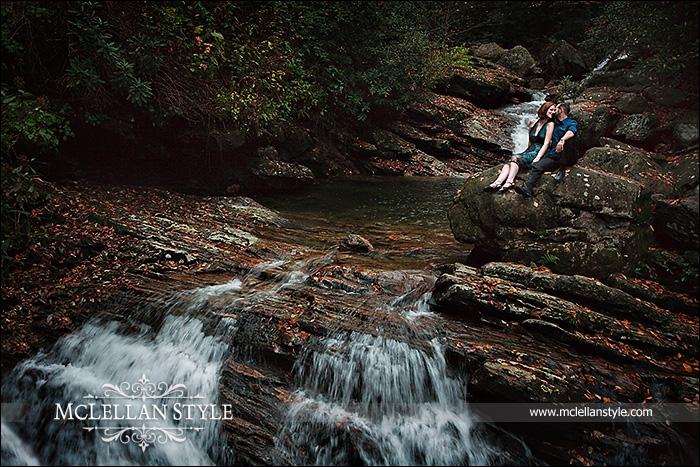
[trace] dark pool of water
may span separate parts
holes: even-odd
[[[265,206],[275,210],[304,229],[317,231],[319,242],[326,241],[326,247],[344,236],[353,233],[361,235],[370,241],[388,259],[411,257],[414,268],[438,263],[464,260],[466,247],[455,240],[449,225],[448,211],[459,189],[463,186],[465,179],[456,177],[413,177],[365,176],[348,178],[320,180],[297,193],[260,197],[255,199]]]
[[[364,225],[388,225],[412,227],[422,227],[426,229],[449,229],[447,212],[455,196],[464,183],[464,179],[455,177],[354,177],[339,179],[327,179],[321,180],[297,193],[263,197],[258,199],[264,206],[277,210],[288,217],[299,218],[313,218],[334,223]]]

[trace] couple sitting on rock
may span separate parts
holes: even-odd
[[[570,107],[567,103],[556,104],[548,101],[541,106],[537,113],[538,118],[531,121],[529,125],[529,147],[523,152],[519,154],[513,154],[506,162],[497,179],[492,183],[484,188],[485,192],[498,192],[503,193],[513,189],[523,196],[530,197],[534,195],[533,188],[544,172],[549,172],[559,169],[554,180],[561,181],[565,176],[566,167],[575,164],[578,159],[578,152],[575,146],[575,138],[579,124],[569,117]],[[530,170],[525,186],[516,186],[514,182],[519,170]]]

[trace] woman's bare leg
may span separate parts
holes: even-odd
[[[517,177],[519,170],[519,166],[516,162],[512,162],[508,165],[510,165],[510,169],[507,178],[506,183],[509,184],[513,184],[516,177]]]
[[[499,186],[503,184],[509,176],[509,174],[511,170],[511,163],[505,163],[498,177],[491,185],[495,185]]]
[[[519,165],[515,162],[509,162],[509,168],[507,178],[505,182],[501,186],[498,190],[498,192],[504,193],[508,191],[514,187],[514,181],[519,171]]]

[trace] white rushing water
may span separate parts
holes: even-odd
[[[89,323],[77,332],[61,338],[52,350],[21,363],[3,383],[2,458],[4,465],[211,465],[227,458],[220,448],[220,421],[199,411],[200,407],[217,406],[219,371],[226,346],[217,337],[205,334],[200,320],[190,316],[166,315],[158,329],[141,324],[136,331],[115,321]],[[236,327],[232,319],[223,319],[218,333],[224,335]],[[193,303],[211,294],[213,290],[201,289]],[[218,288],[236,290],[235,282]],[[10,420],[6,420],[6,408],[14,410]]]
[[[251,306],[307,279],[310,273],[332,260],[328,254],[292,262],[285,260],[262,263],[247,277],[179,293],[174,298],[149,305],[149,312],[133,311],[150,324],[94,320],[77,332],[61,338],[52,349],[18,365],[3,384],[2,443],[2,465],[208,465],[232,463],[235,459],[221,434],[221,420],[212,417],[226,412],[218,400],[219,373],[231,339],[236,331],[236,320],[223,316],[206,332],[201,317],[214,302],[219,310],[239,306]],[[279,439],[294,439],[295,450],[288,452],[280,442],[285,462],[295,462],[301,449],[305,453],[301,463],[338,465],[359,460],[371,464],[488,464],[491,449],[479,438],[466,405],[464,384],[448,376],[442,345],[436,338],[421,350],[391,339],[355,333],[322,339],[320,346],[311,346],[300,356],[298,380],[303,382],[280,429]],[[429,305],[434,277],[419,271],[386,271],[384,276],[405,285],[398,295],[383,299],[377,324],[390,312],[411,327],[425,317],[434,317]],[[202,407],[212,407],[211,415],[197,412]],[[268,280],[253,280],[264,272]],[[187,404],[198,407],[186,413]]]
[[[221,419],[226,416],[226,406],[218,403],[218,388],[221,366],[230,341],[237,329],[236,320],[226,315],[226,310],[249,306],[273,297],[287,287],[304,281],[309,273],[329,261],[327,254],[296,262],[284,259],[259,263],[246,277],[233,279],[225,283],[180,292],[173,297],[133,306],[126,314],[132,317],[125,322],[93,320],[74,333],[62,337],[53,348],[21,363],[2,382],[2,465],[227,465],[235,459],[221,434]],[[215,327],[205,332],[201,317],[206,317]],[[213,319],[211,305],[225,313]],[[261,273],[272,278],[260,281]]]
[[[538,92],[533,95],[533,100],[528,102],[524,102],[498,109],[498,112],[504,115],[512,117],[517,120],[517,124],[512,130],[511,137],[515,146],[513,153],[519,153],[525,150],[529,146],[528,124],[530,120],[537,117],[537,111],[545,101],[545,94]]]
[[[275,299],[334,261],[335,250],[321,252],[291,251],[287,258],[261,263],[247,275],[224,283],[182,292],[171,299],[159,300],[117,313],[132,317],[125,322],[94,320],[75,333],[62,337],[53,348],[21,363],[2,382],[2,465],[230,465],[235,459],[222,434],[220,418],[226,409],[219,402],[219,379],[224,358],[231,358],[230,344],[237,330],[235,314]],[[278,445],[285,463],[336,465],[359,462],[374,465],[483,465],[492,463],[497,451],[481,435],[467,405],[465,383],[449,374],[439,338],[415,337],[425,348],[413,347],[393,339],[361,333],[339,332],[305,348],[295,367],[296,393],[280,426]],[[381,272],[387,282],[406,286],[376,302],[357,294],[357,306],[372,306],[377,313],[371,324],[379,336],[383,335],[382,322],[404,323],[407,334],[420,327],[423,319],[435,320],[430,305],[435,276],[423,270],[400,270]],[[436,207],[421,205],[433,188],[424,182],[421,190],[400,190],[391,184],[363,183],[367,199],[374,200],[374,190],[383,190],[376,203],[399,221],[420,224],[419,219],[433,219]],[[527,123],[542,103],[543,95],[533,101],[502,110],[523,122],[515,131],[516,151],[527,147]],[[402,201],[412,214],[405,217],[395,205],[396,193],[414,196]],[[425,226],[434,235],[437,223]],[[447,204],[453,194],[441,192]],[[449,188],[460,182],[449,180]],[[184,410],[188,403],[194,412]]]
[[[448,377],[443,348],[438,339],[433,339],[428,349],[416,349],[395,340],[355,333],[322,339],[318,350],[308,350],[297,365],[297,379],[300,385],[279,437],[279,448],[296,463],[318,465],[489,465],[492,448],[478,436],[473,418],[465,402],[465,389],[461,381]]]

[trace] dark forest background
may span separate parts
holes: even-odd
[[[401,1],[285,2],[54,2],[2,2],[2,257],[7,260],[10,249],[21,247],[23,235],[31,229],[35,209],[46,197],[37,183],[38,177],[50,177],[52,164],[79,153],[97,163],[113,142],[95,138],[95,129],[106,128],[123,137],[150,141],[166,153],[171,134],[195,130],[206,135],[233,131],[248,142],[263,139],[289,125],[300,125],[320,134],[340,126],[370,125],[375,120],[398,115],[457,67],[470,69],[469,47],[491,41],[507,49],[522,44],[534,55],[547,46],[563,39],[578,48],[592,64],[623,53],[646,68],[661,83],[698,85],[698,2],[520,1],[464,1],[405,2]],[[178,157],[201,157],[203,165],[216,147],[205,138],[202,151],[172,157],[168,164],[179,165]],[[145,148],[123,158],[147,158],[157,151]]]

